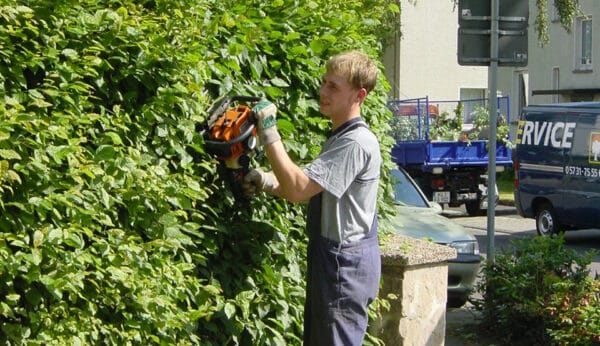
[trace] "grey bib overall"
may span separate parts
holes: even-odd
[[[381,272],[381,263],[377,233],[377,218],[376,213],[368,235],[360,240],[347,244],[338,243],[321,235],[322,193],[311,198],[308,205],[307,229],[309,240],[307,251],[307,282],[304,318],[304,345],[315,346],[319,345],[334,346],[362,345],[368,322],[368,305],[377,295]],[[365,123],[345,123],[337,132],[349,131]]]

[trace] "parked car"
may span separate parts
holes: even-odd
[[[474,236],[469,233],[460,225],[442,215],[442,208],[440,204],[428,201],[424,194],[412,178],[404,169],[398,168],[391,171],[393,177],[395,194],[394,198],[397,210],[397,216],[394,223],[398,234],[420,239],[430,240],[438,244],[452,247],[457,250],[457,258],[448,261],[448,295],[447,306],[454,308],[459,307],[465,304],[472,290],[480,268],[481,258],[477,241]]]

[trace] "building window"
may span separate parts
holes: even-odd
[[[578,17],[576,20],[575,36],[576,42],[576,47],[575,58],[576,62],[575,67],[578,70],[592,70],[592,17]]]

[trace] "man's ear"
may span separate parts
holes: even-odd
[[[367,90],[364,88],[360,88],[357,93],[357,101],[362,104],[362,103],[365,99],[367,95]]]

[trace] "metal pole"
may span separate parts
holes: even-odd
[[[488,155],[489,159],[488,164],[488,185],[487,192],[488,198],[487,221],[487,232],[488,238],[487,257],[488,261],[494,261],[494,244],[495,228],[494,219],[495,215],[496,183],[496,155],[497,113],[498,104],[497,97],[498,52],[499,14],[499,0],[491,0],[491,22],[490,55],[491,58],[488,83],[488,87],[490,95],[489,100],[489,124]]]

